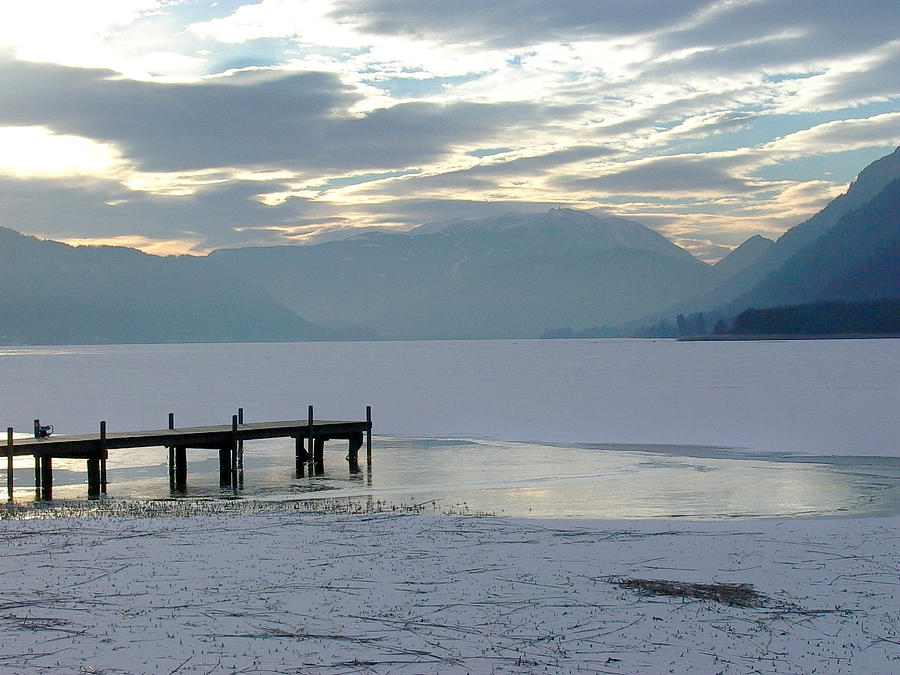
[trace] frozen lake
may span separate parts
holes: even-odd
[[[392,501],[435,501],[443,508],[519,515],[607,517],[723,517],[893,510],[897,491],[900,340],[781,341],[733,343],[637,340],[493,341],[151,345],[3,348],[0,352],[0,374],[7,385],[0,394],[1,423],[27,433],[35,417],[54,425],[57,434],[91,432],[105,418],[111,431],[165,427],[169,411],[175,412],[177,426],[229,423],[236,407],[243,406],[247,420],[306,419],[306,405],[315,404],[317,419],[363,419],[365,405],[372,405],[376,437],[373,467],[351,476],[347,469],[344,443],[327,443],[325,476],[293,479],[290,441],[247,444],[245,495],[297,498],[315,494]],[[157,498],[169,495],[163,450],[110,455],[110,496]],[[218,495],[214,453],[189,451],[189,495]],[[55,497],[84,497],[83,463],[56,463]],[[25,499],[30,471],[15,474]]]

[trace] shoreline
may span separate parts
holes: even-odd
[[[680,336],[675,339],[680,342],[692,342],[696,341],[703,342],[710,341],[714,342],[725,341],[771,341],[794,340],[848,340],[871,339],[895,339],[900,338],[900,334],[895,333],[885,334],[849,333],[843,334],[731,334],[712,334],[692,336]]]

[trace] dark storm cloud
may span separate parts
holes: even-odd
[[[710,0],[680,0],[676,2],[660,2],[656,0],[605,0],[601,2],[585,2],[581,0],[505,0],[501,2],[486,2],[482,0],[385,0],[378,2],[367,0],[346,0],[337,4],[332,16],[338,19],[351,19],[359,23],[361,30],[377,34],[437,38],[444,41],[463,43],[477,43],[500,47],[516,47],[542,42],[567,41],[607,36],[639,34],[665,27],[691,16],[696,10],[710,4]]]
[[[354,117],[345,111],[358,97],[330,73],[298,73],[266,77],[251,74],[197,84],[163,84],[121,79],[109,71],[7,61],[0,63],[0,90],[9,93],[0,100],[0,125],[43,125],[55,131],[117,144],[143,171],[176,171],[228,166],[282,166],[308,170],[354,170],[403,166],[426,162],[442,155],[450,145],[474,141],[495,131],[519,124],[533,125],[577,114],[578,108],[547,107],[524,103],[496,104],[458,103],[452,104],[408,103]]]

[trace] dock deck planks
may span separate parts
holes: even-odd
[[[314,420],[311,432],[308,420],[293,420],[289,421],[261,422],[238,424],[236,432],[231,425],[221,425],[121,432],[107,432],[105,442],[96,434],[61,435],[44,438],[30,438],[16,439],[13,444],[13,456],[27,455],[85,459],[96,455],[105,445],[106,450],[157,446],[164,447],[217,448],[234,440],[243,441],[276,438],[338,438],[345,438],[352,433],[366,433],[371,431],[371,422]]]

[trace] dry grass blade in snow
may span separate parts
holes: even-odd
[[[768,598],[754,590],[753,586],[749,584],[733,584],[721,583],[707,584],[661,580],[629,578],[631,579],[610,579],[610,583],[631,590],[646,596],[664,596],[710,600],[736,607],[759,607],[766,606]]]

